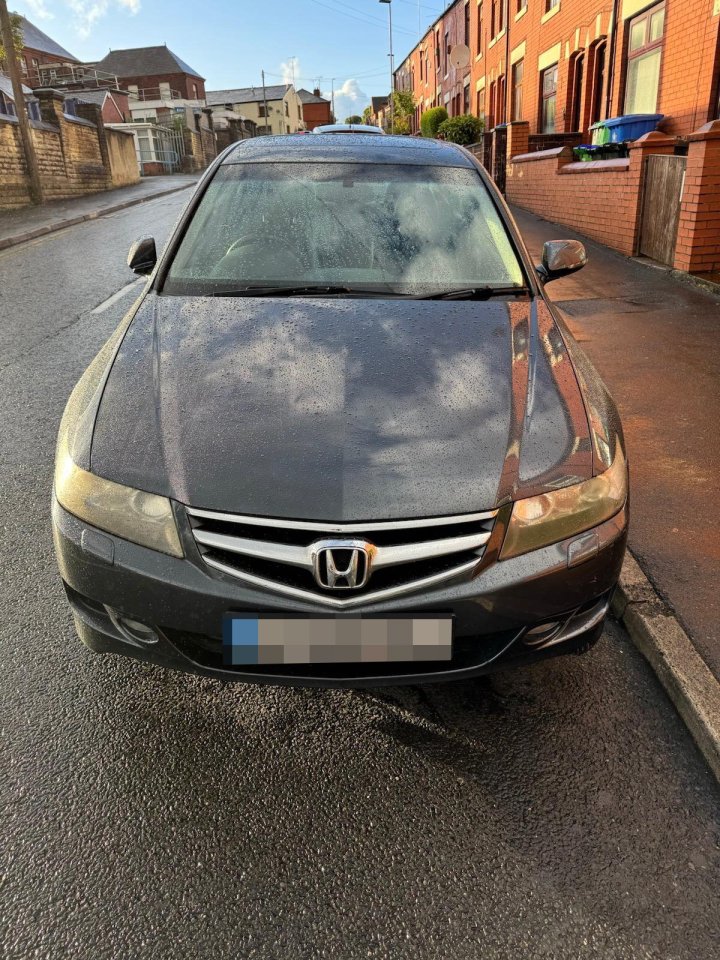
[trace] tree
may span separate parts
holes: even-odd
[[[363,124],[363,118],[359,115],[352,115],[345,118],[345,124]]]
[[[432,138],[436,136],[440,125],[449,117],[446,108],[439,106],[430,109],[424,112],[420,118],[422,136]]]
[[[365,125],[371,125],[372,117],[372,106],[368,105],[364,110],[362,116],[362,120]]]
[[[9,13],[12,36],[12,42],[16,52],[18,54],[22,51],[24,44],[21,26],[22,17],[16,13]],[[6,61],[6,53],[4,45],[4,38],[0,29],[0,65],[5,65]]]
[[[469,145],[478,142],[482,133],[484,125],[482,121],[472,115],[459,115],[444,120],[440,125],[437,132],[448,141],[463,145]]]
[[[408,117],[412,115],[415,109],[415,100],[412,92],[396,90],[391,94],[390,98],[393,102],[395,117]]]

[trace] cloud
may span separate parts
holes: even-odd
[[[338,122],[343,122],[347,116],[356,115],[362,115],[364,108],[370,104],[370,97],[359,86],[355,79],[347,79],[340,87],[335,89],[335,114]],[[322,94],[326,99],[331,99],[331,90],[327,90]]]
[[[42,20],[49,20],[54,19],[54,14],[48,8],[44,0],[25,0],[25,6],[28,7],[33,17]]]
[[[66,8],[74,15],[73,19],[78,35],[84,39],[90,35],[95,24],[107,14],[111,8],[118,8],[134,15],[138,13],[141,7],[141,0],[54,0],[24,0],[25,4],[33,17],[42,20],[54,19],[56,15],[62,15],[62,7]]]
[[[301,75],[299,58],[295,57],[296,58],[290,58],[286,61],[280,64],[280,70],[282,77],[282,82],[286,84],[290,84],[294,82],[298,87],[298,79]]]

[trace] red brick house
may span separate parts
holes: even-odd
[[[131,118],[128,93],[122,90],[99,87],[95,89],[81,89],[68,93],[68,99],[73,99],[79,102],[96,104],[100,107],[103,123],[118,123],[129,122]]]
[[[37,86],[39,82],[39,66],[44,65],[72,66],[79,63],[78,59],[25,18],[21,16],[20,27],[23,38],[23,48],[20,58],[20,65],[24,81],[30,86]]]
[[[316,126],[333,123],[332,114],[330,101],[321,96],[319,88],[315,88],[312,93],[304,89],[298,89],[297,94],[302,104],[303,121],[306,130],[313,130]]]
[[[413,91],[418,106],[412,124],[418,130],[421,113],[432,106],[445,105],[450,114],[474,113],[496,134],[484,144],[483,161],[507,182],[507,198],[548,218],[566,224],[630,255],[645,255],[691,272],[712,273],[720,269],[720,0],[455,0],[435,21],[396,71],[396,87]],[[574,156],[570,145],[590,142],[593,123],[629,114],[662,114],[658,130],[629,145],[628,156],[582,163]],[[450,52],[463,43],[471,52],[466,66],[453,67]],[[651,227],[660,241],[658,250],[649,241]]]
[[[205,80],[191,67],[164,45],[111,51],[105,58],[93,65],[97,71],[117,77],[119,85],[141,100],[161,100],[178,99],[205,102]]]

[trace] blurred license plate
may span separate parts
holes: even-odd
[[[278,618],[234,615],[225,617],[223,632],[223,657],[225,665],[276,664],[364,663],[450,660],[452,656],[452,618],[390,618],[386,619],[364,618]]]

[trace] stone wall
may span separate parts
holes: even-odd
[[[112,183],[114,187],[124,186],[138,182],[140,178],[139,166],[132,132],[105,128]]]
[[[37,90],[42,121],[31,121],[31,133],[38,164],[44,200],[61,199],[105,190],[115,186],[138,181],[137,164],[133,175],[129,150],[134,161],[132,137],[122,134],[113,137],[112,148],[101,118],[100,107],[94,104],[78,104],[78,117],[70,117],[63,114],[63,95],[51,90]],[[11,209],[29,204],[30,198],[27,183],[27,171],[17,119],[0,117],[0,209]],[[120,136],[129,141],[129,146],[120,145]]]

